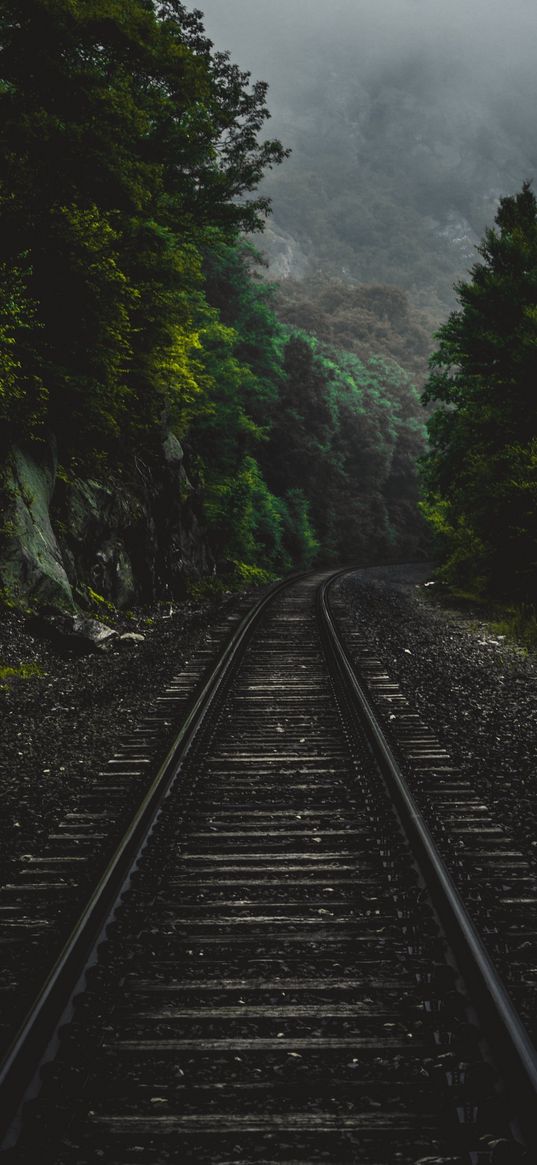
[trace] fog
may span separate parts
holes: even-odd
[[[537,5],[534,0],[514,0],[508,5],[490,0],[340,0],[205,0],[202,4],[207,32],[218,49],[227,50],[240,66],[269,83],[270,131],[294,149],[292,158],[266,181],[273,203],[273,220],[267,239],[275,275],[301,274],[320,267],[354,281],[389,281],[406,287],[422,302],[433,294],[448,304],[451,285],[473,262],[474,246],[494,213],[498,197],[518,189],[524,179],[537,176]]]
[[[308,58],[308,49],[313,45],[354,54],[357,66],[368,71],[397,67],[402,57],[431,53],[438,63],[463,62],[469,77],[486,78],[495,86],[499,73],[505,81],[521,68],[534,68],[537,43],[537,7],[534,0],[515,0],[510,5],[496,0],[333,0],[329,6],[324,0],[212,0],[206,0],[200,6],[205,16],[205,27],[219,48],[228,48],[236,60],[270,83],[282,79],[289,66],[296,64],[300,75]]]

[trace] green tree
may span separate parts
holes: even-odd
[[[232,240],[240,229],[258,228],[268,207],[266,199],[253,194],[264,169],[286,156],[280,142],[258,139],[267,116],[264,84],[255,84],[222,53],[214,52],[197,12],[174,0],[26,0],[0,0],[0,264],[25,271],[26,318],[33,311],[37,327],[16,330],[13,356],[24,382],[42,385],[49,402],[48,419],[65,449],[106,448],[118,440],[147,443],[163,410],[177,411],[195,395],[199,328],[204,320],[199,248],[215,231]]]
[[[244,578],[311,564],[317,556],[331,562],[393,549],[412,509],[413,403],[408,381],[396,364],[374,357],[366,361],[284,326],[274,314],[274,297],[257,274],[258,258],[239,232],[260,227],[269,204],[255,192],[263,171],[286,156],[280,143],[260,137],[267,117],[265,84],[254,83],[206,38],[200,14],[173,0],[0,0],[0,415],[9,441],[55,433],[62,463],[108,461],[122,475],[130,474],[138,451],[151,470],[160,462],[163,425],[170,426],[184,444],[192,504],[205,525],[216,562]],[[341,334],[354,333],[354,315]]]
[[[471,270],[471,280],[457,287],[460,306],[438,333],[439,346],[431,362],[431,374],[423,399],[440,403],[429,424],[430,449],[423,466],[426,493],[425,512],[442,537],[447,578],[478,590],[525,600],[534,596],[537,579],[537,487],[535,471],[535,448],[537,430],[537,202],[529,183],[525,183],[519,194],[501,199],[495,227],[488,229],[478,251],[482,259]]]
[[[47,413],[47,395],[41,378],[26,374],[21,364],[20,349],[28,333],[34,333],[37,326],[35,308],[28,294],[28,269],[3,262],[0,266],[0,454],[4,455],[18,433],[24,430],[30,436],[38,429]]]

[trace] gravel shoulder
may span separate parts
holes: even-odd
[[[12,678],[0,682],[0,716],[3,730],[0,752],[0,794],[3,811],[0,828],[0,880],[6,873],[13,858],[31,848],[65,808],[66,799],[89,782],[115,746],[118,736],[129,731],[150,698],[183,666],[218,621],[255,597],[253,589],[215,603],[187,602],[176,608],[164,606],[129,620],[124,629],[144,635],[144,641],[121,643],[105,653],[62,656],[48,641],[31,634],[23,616],[5,611],[0,620],[0,667],[31,665],[39,674],[24,679]],[[537,850],[537,659],[494,635],[487,625],[431,600],[430,567],[419,565],[367,568],[346,577],[339,591],[388,669],[463,769],[477,779],[490,804],[507,819],[521,841]]]
[[[255,589],[227,596],[218,602],[186,602],[176,607],[165,604],[132,617],[117,629],[143,636],[143,640],[114,643],[108,651],[82,655],[62,653],[48,641],[31,633],[26,619],[16,612],[4,611],[0,617],[0,669],[26,667],[32,673],[26,678],[9,677],[0,680],[0,720],[2,725],[0,755],[0,800],[2,807],[0,830],[0,882],[5,881],[19,855],[38,850],[40,842],[64,812],[70,799],[91,786],[96,772],[113,752],[119,737],[129,732],[147,705],[203,644],[211,642],[211,629],[223,620],[236,621],[238,611],[255,601]]]
[[[386,668],[426,722],[434,730],[463,773],[468,775],[526,852],[537,858],[537,658],[494,634],[489,624],[451,608],[436,597],[432,601],[431,568],[421,565],[364,569],[353,573],[340,584],[340,595]]]

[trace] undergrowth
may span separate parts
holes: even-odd
[[[29,663],[23,663],[15,667],[0,665],[0,687],[7,686],[6,681],[15,680],[25,680],[29,679],[42,678],[45,674],[42,668],[36,663],[31,662]]]
[[[432,593],[428,591],[428,599],[433,602],[455,606],[458,610],[487,624],[492,634],[505,637],[509,641],[521,647],[531,650],[537,649],[537,607],[532,604],[508,604],[489,599],[480,592],[450,586],[441,583]]]
[[[195,581],[190,581],[188,585],[188,597],[197,601],[210,600],[218,600],[230,592],[239,590],[247,586],[264,586],[276,580],[277,576],[273,573],[262,568],[234,560],[231,564],[233,569],[223,577],[211,576],[205,577]]]
[[[502,634],[528,648],[533,649],[537,648],[537,609],[532,605],[522,604],[518,606],[505,608],[500,618],[491,624],[496,634]]]

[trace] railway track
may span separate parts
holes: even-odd
[[[458,897],[338,639],[327,597],[328,576],[310,576],[276,588],[240,626],[187,719],[3,1066],[4,1160],[17,1165],[163,1165],[167,1162],[254,1163],[360,1162],[364,1165],[412,1165],[429,1159],[461,1165],[509,1165],[535,1157],[537,1115],[537,1059]]]

